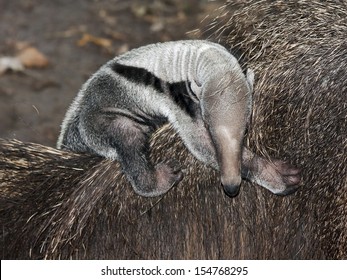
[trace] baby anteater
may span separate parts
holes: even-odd
[[[242,177],[255,182],[276,194],[287,194],[296,190],[300,179],[299,170],[282,161],[268,161],[255,155],[242,144],[251,109],[251,101],[254,79],[253,71],[248,69],[245,75],[236,58],[220,45],[213,42],[194,40],[153,44],[135,49],[113,59],[100,68],[84,85],[68,111],[62,125],[62,129],[58,142],[58,148],[81,152],[90,152],[120,162],[123,170],[133,187],[135,192],[143,196],[157,196],[165,193],[182,179],[182,172],[174,159],[154,165],[149,161],[149,138],[154,131],[165,123],[171,123],[191,153],[204,163],[220,171],[220,179],[226,193],[232,197],[238,194]]]

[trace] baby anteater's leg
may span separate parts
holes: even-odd
[[[130,182],[135,192],[142,196],[151,197],[160,195],[165,193],[182,179],[183,176],[178,165],[172,160],[165,163],[160,163],[154,166],[149,159],[149,136],[150,128],[145,124],[124,116],[115,115],[111,116],[98,115],[95,120],[92,131],[90,126],[86,131],[86,134],[98,136],[96,138],[87,140],[88,144],[96,153],[109,158],[118,160],[126,176]]]
[[[246,148],[244,148],[242,158],[242,177],[256,183],[261,186],[269,190],[273,193],[279,195],[287,195],[292,193],[296,191],[300,184],[300,169],[299,169],[284,161],[275,159],[271,160],[268,160],[262,157],[256,155]]]

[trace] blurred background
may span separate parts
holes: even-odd
[[[104,63],[115,56],[135,47],[160,41],[198,38],[199,34],[193,30],[207,24],[206,16],[214,14],[225,1],[221,0],[210,1],[206,0],[154,0],[57,0],[53,1],[33,0],[0,0],[0,138],[15,138],[20,140],[39,143],[54,147],[60,130],[60,125],[67,109],[83,83]]]

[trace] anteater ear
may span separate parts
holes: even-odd
[[[248,67],[246,74],[246,78],[250,88],[251,92],[253,92],[254,84],[255,75],[253,70],[249,68]]]

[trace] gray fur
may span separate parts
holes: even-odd
[[[248,150],[241,147],[251,108],[251,93],[253,89],[254,73],[250,69],[245,76],[236,59],[222,46],[206,41],[190,40],[153,44],[132,50],[110,61],[99,69],[83,86],[67,112],[58,142],[58,148],[82,152],[95,153],[107,158],[120,161],[123,169],[136,193],[145,196],[155,196],[163,194],[182,179],[182,174],[176,162],[173,160],[153,166],[149,160],[148,149],[150,135],[160,126],[167,122],[171,123],[178,133],[187,147],[196,158],[220,171],[222,184],[229,195],[233,196],[238,193],[242,173],[247,178],[263,185],[275,193],[287,189],[281,174],[263,184],[264,174],[260,173],[258,165],[253,164],[259,159]]]

